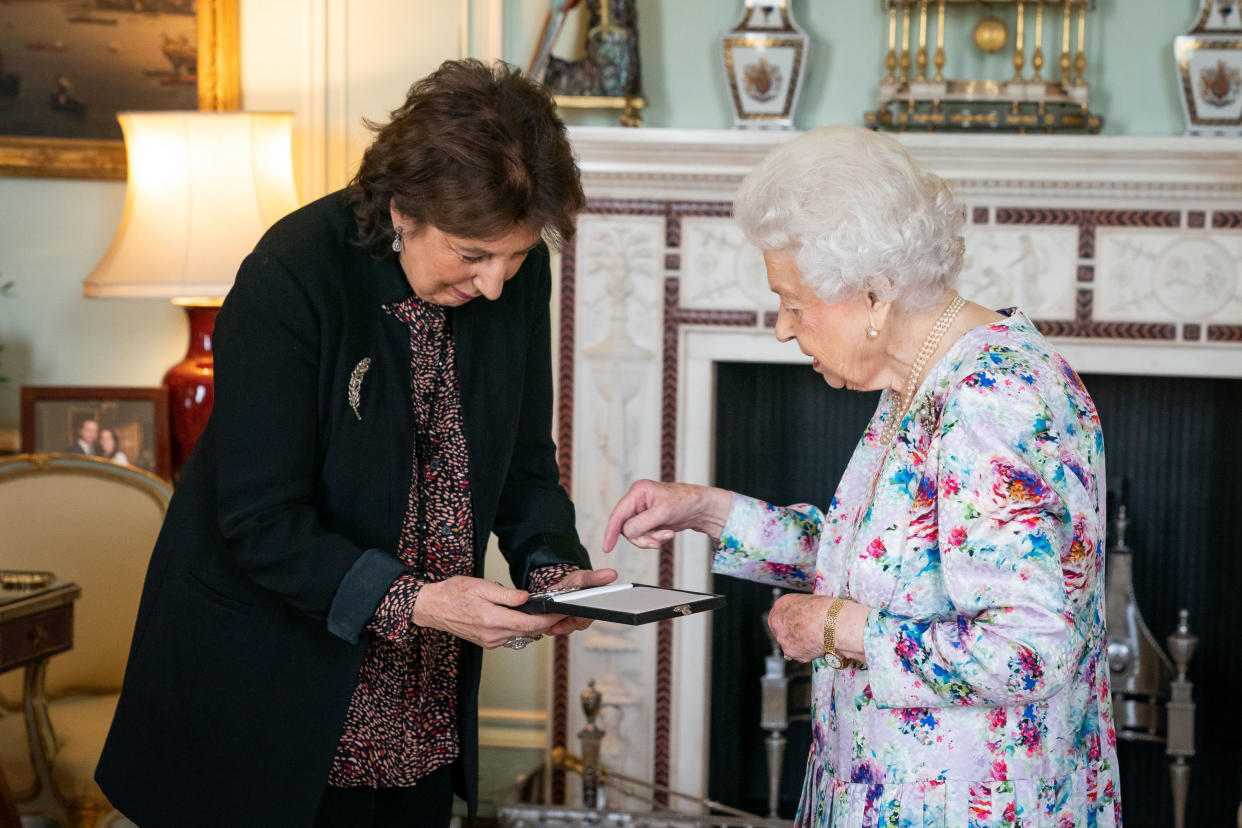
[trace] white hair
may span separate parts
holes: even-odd
[[[962,264],[964,211],[946,181],[919,168],[899,141],[891,136],[853,126],[839,125],[812,130],[772,150],[744,179],[735,198],[733,214],[748,239],[760,249],[793,255],[806,283],[824,302],[836,302],[868,291],[903,308],[916,309],[935,303],[954,283]],[[886,277],[891,286],[887,291],[878,276]]]

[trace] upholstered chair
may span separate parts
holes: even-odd
[[[29,728],[21,707],[22,677],[19,670],[0,676],[0,695],[5,707],[0,718],[0,764],[18,801],[21,814],[49,816],[68,828],[110,825],[118,816],[93,780],[93,774],[115,707],[123,675],[147,563],[171,495],[170,484],[139,469],[92,457],[46,454],[0,458],[0,569],[54,572],[58,583],[75,582],[82,590],[74,608],[74,647],[51,657],[32,696],[33,726]]]

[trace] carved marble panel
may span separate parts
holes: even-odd
[[[684,217],[682,221],[682,243],[680,304],[682,308],[776,311],[780,302],[768,289],[762,254],[746,240],[737,224],[730,218],[704,217]]]
[[[590,550],[597,550],[611,509],[635,478],[659,476],[660,461],[661,347],[663,332],[663,282],[664,222],[662,217],[584,214],[579,219],[575,261],[575,368],[573,497],[577,508],[579,533]],[[655,628],[598,623],[571,638],[572,654],[568,688],[573,701],[592,678],[603,697],[602,726],[609,732],[603,743],[603,762],[625,774],[650,780],[653,761],[650,727],[654,714],[655,689],[651,666],[655,658]],[[654,583],[658,580],[658,556],[646,550],[636,550],[623,541],[610,557],[594,551],[593,565],[616,568],[622,581]],[[569,712],[569,751],[578,752],[576,735],[586,723],[580,706],[573,702]],[[581,796],[571,784],[570,796]]]
[[[964,230],[966,250],[957,289],[964,297],[990,308],[1020,307],[1029,317],[1042,319],[1073,319],[1078,259],[1077,243],[1078,229],[1072,226],[967,226]]]
[[[1137,231],[1124,229],[1098,228],[1097,233],[1097,259],[1095,271],[1094,318],[1101,321],[1157,321],[1210,322],[1216,324],[1242,324],[1242,298],[1239,294],[1239,263],[1242,259],[1242,234],[1199,231]]]
[[[663,327],[663,219],[654,217],[584,214],[579,218],[575,280],[575,434],[574,491],[580,533],[587,539],[601,538],[609,510],[635,478],[659,473],[660,358]],[[655,577],[655,563],[646,556],[627,556],[618,566],[623,578]]]

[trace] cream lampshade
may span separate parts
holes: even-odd
[[[291,141],[292,113],[194,112],[126,112],[118,114],[125,140],[128,169],[127,193],[121,224],[107,252],[83,284],[87,297],[221,298],[228,292],[240,263],[271,223],[299,206],[292,174]]]
[[[291,142],[292,114],[224,111],[118,113],[126,145],[128,172],[126,199],[120,226],[106,254],[82,284],[86,297],[164,298],[185,306],[190,320],[190,346],[185,359],[170,370],[163,381],[170,387],[175,470],[180,470],[205,424],[213,402],[211,336],[216,312],[241,263],[270,224],[299,206],[292,171]]]

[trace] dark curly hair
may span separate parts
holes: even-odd
[[[344,197],[355,212],[360,242],[382,257],[394,235],[389,204],[420,225],[430,224],[448,234],[476,239],[497,238],[521,223],[538,229],[552,248],[572,238],[575,214],[586,204],[566,130],[549,92],[514,67],[500,62],[490,66],[474,59],[450,60],[410,87],[404,104],[392,112],[388,124],[365,123],[377,133]]]

